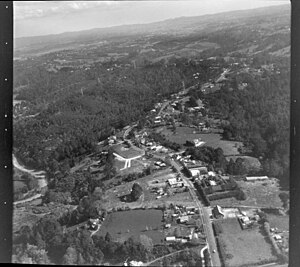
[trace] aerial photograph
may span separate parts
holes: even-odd
[[[290,158],[290,80],[291,6],[290,1],[237,0],[152,1],[13,1],[14,24],[13,83],[13,235],[12,262],[26,264],[124,266],[287,267],[289,262]]]

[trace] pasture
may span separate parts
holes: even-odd
[[[237,219],[236,218],[232,219],[221,220],[222,233],[218,236],[223,240],[225,250],[227,255],[226,262],[229,266],[240,266],[247,265],[252,266],[257,264],[263,261],[272,260],[276,260],[275,256],[272,253],[272,247],[265,239],[258,228],[250,230],[242,230]]]
[[[159,244],[164,238],[163,226],[162,222],[163,214],[161,210],[150,209],[148,210],[135,210],[116,212],[109,214],[101,227],[100,231],[97,234],[104,236],[108,232],[110,233],[114,240],[121,242],[126,240],[132,236],[138,240],[141,235],[145,235],[151,238],[154,244]]]

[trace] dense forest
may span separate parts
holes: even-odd
[[[279,71],[275,74],[267,71],[260,76],[245,75],[236,77],[236,80],[240,78],[249,85],[243,90],[234,89],[229,91],[227,85],[223,85],[223,89],[212,94],[205,95],[205,101],[209,106],[211,111],[220,113],[228,122],[223,125],[224,132],[223,135],[224,139],[243,141],[246,146],[251,149],[253,156],[258,157],[263,163],[264,171],[271,176],[281,178],[282,186],[287,187],[289,178],[289,123],[290,113],[289,106],[290,101],[289,82],[289,59],[284,59],[276,60],[276,58],[264,57],[261,55],[253,58],[253,60],[262,62],[271,61],[275,64]]]
[[[36,85],[27,90],[21,91],[18,97],[34,102],[47,103],[37,117],[24,119],[14,124],[14,147],[19,158],[28,166],[45,169],[50,173],[54,173],[59,170],[72,167],[76,158],[80,155],[93,152],[96,143],[108,137],[114,129],[119,129],[146,116],[147,112],[152,109],[155,104],[171,94],[182,89],[182,80],[188,86],[193,85],[190,78],[195,71],[209,73],[206,63],[202,65],[189,64],[187,60],[176,60],[175,64],[166,65],[162,63],[149,64],[144,67],[135,69],[134,68],[118,69],[113,73],[104,75],[99,84],[96,77],[91,77],[82,93],[79,87],[73,88],[72,93],[60,96],[58,100],[54,102],[48,94],[41,94],[40,90],[35,90],[35,86],[40,86],[44,80],[43,76],[32,73],[37,76],[31,79]],[[67,80],[73,78],[65,75]]]

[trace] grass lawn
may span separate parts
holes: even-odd
[[[184,127],[178,127],[176,128],[176,132],[174,135],[171,130],[165,128],[161,133],[166,136],[167,139],[173,142],[175,142],[181,145],[185,144],[187,140],[192,141],[193,139],[197,139],[200,138],[203,142],[204,140],[206,146],[210,146],[214,148],[218,148],[219,147],[223,149],[225,157],[227,155],[239,155],[238,148],[238,147],[242,145],[242,143],[237,141],[232,141],[222,140],[222,137],[219,131],[220,130],[215,130],[214,129],[212,133],[203,134],[205,133],[194,133],[192,132],[196,130],[194,128]]]
[[[276,258],[272,253],[272,249],[270,244],[266,241],[264,236],[261,234],[259,229],[247,230],[242,230],[239,224],[237,219],[227,219],[221,221],[223,232],[219,236],[225,244],[225,248],[226,254],[232,255],[231,257],[226,259],[228,266],[239,266],[249,264],[249,265],[258,263],[264,260],[271,260]]]

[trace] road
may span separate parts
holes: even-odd
[[[33,196],[22,200],[16,201],[13,202],[14,205],[21,204],[22,204],[26,202],[32,201],[32,200],[40,198],[42,196],[41,194],[37,194]]]
[[[38,171],[30,170],[21,165],[18,161],[14,154],[13,155],[13,164],[14,168],[18,169],[23,172],[29,173],[30,174],[36,178],[38,182],[38,185],[40,189],[46,186],[47,186],[47,181],[45,177],[45,171]],[[39,193],[30,197],[19,201],[15,201],[13,204],[15,205],[20,204],[31,201],[35,199],[40,198],[42,195]]]
[[[211,266],[221,266],[221,264],[213,231],[211,222],[207,211],[203,206],[201,202],[197,196],[195,190],[196,190],[194,186],[191,181],[184,176],[181,171],[181,168],[177,162],[173,160],[170,160],[170,161],[172,165],[177,171],[180,175],[183,180],[189,185],[189,190],[191,195],[199,210],[200,218],[203,225],[205,235],[207,240],[209,253],[210,254]]]
[[[161,260],[165,258],[181,252],[184,251],[188,250],[186,249],[181,249],[183,250],[176,251],[171,253],[155,259],[156,260],[153,260],[149,262],[143,264],[142,266],[148,266],[152,264],[157,261]]]
[[[171,101],[166,101],[165,103],[164,101],[157,115],[158,116],[160,116],[161,113],[170,102]]]

